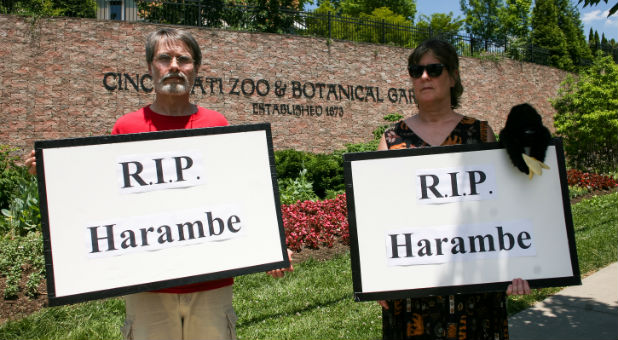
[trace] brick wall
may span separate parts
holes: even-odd
[[[329,152],[350,143],[369,141],[374,127],[384,124],[382,116],[396,111],[408,117],[417,109],[411,99],[411,84],[406,71],[406,61],[411,49],[285,35],[239,32],[192,28],[191,32],[200,43],[204,57],[193,99],[197,104],[222,112],[232,124],[271,122],[275,150],[289,148],[317,152]],[[29,151],[35,140],[67,138],[108,134],[116,118],[151,102],[153,97],[144,56],[144,37],[159,25],[68,18],[32,19],[0,14],[0,118],[3,123],[0,128],[1,142]],[[464,92],[460,113],[487,120],[496,132],[502,128],[510,107],[521,102],[529,102],[542,113],[546,125],[552,128],[554,111],[547,99],[554,97],[566,73],[552,68],[507,60],[496,61],[462,58],[461,69]]]

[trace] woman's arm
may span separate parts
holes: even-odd
[[[385,137],[383,134],[382,136],[379,143],[377,150],[379,151],[388,150],[388,147],[386,142]]]

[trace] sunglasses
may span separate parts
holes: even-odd
[[[433,77],[437,77],[441,75],[444,68],[446,68],[446,65],[439,63],[423,65],[410,65],[408,69],[409,73],[412,78],[420,78],[423,74],[426,69],[428,76]]]

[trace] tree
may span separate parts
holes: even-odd
[[[334,9],[339,10],[341,7],[341,0],[317,0],[317,4],[318,8],[323,7],[321,6],[325,3],[329,3],[327,4]]]
[[[590,63],[593,58],[593,56],[587,43],[583,30],[583,25],[580,18],[579,10],[572,4],[570,0],[555,0],[557,8],[558,18],[558,25],[565,36],[566,41],[568,42],[567,47],[569,55],[574,67],[571,71],[575,70],[582,66]]]
[[[398,29],[388,29],[393,26],[400,27],[411,27],[411,22],[407,20],[403,15],[394,13],[390,8],[387,7],[375,8],[370,14],[360,13],[360,20],[366,20],[369,25],[361,25],[360,30],[360,39],[365,42],[382,43],[392,43],[399,46],[410,46],[412,41],[411,37],[412,35],[410,30],[403,31]]]
[[[9,0],[0,2],[0,13],[7,14],[12,14],[34,16],[32,15],[45,16],[52,16],[58,14],[53,11],[53,4],[52,0],[27,0],[23,1],[15,0]]]
[[[518,59],[524,59],[525,46],[529,44],[531,20],[531,8],[532,0],[506,0],[506,6],[499,11],[498,14],[500,25],[500,34],[504,36],[507,42],[506,52],[511,58]]]
[[[341,10],[341,14],[359,18],[361,13],[368,14],[370,15],[375,10],[379,8],[386,7],[390,9],[395,14],[403,16],[407,20],[413,22],[416,14],[416,0],[385,0],[381,1],[377,0],[341,0],[338,7],[336,1],[330,1],[336,8]]]
[[[531,35],[531,40],[533,47],[540,48],[547,51],[546,60],[545,64],[566,70],[573,69],[573,64],[569,56],[566,39],[558,24],[558,15],[556,6],[554,0],[536,0],[533,11],[531,24],[532,28]]]
[[[506,0],[506,6],[502,8],[498,11],[498,16],[500,25],[499,28],[501,34],[510,38],[520,40],[526,40],[530,31],[531,17],[531,8],[532,0]]]
[[[254,27],[259,31],[275,33],[287,33],[293,29],[295,17],[289,13],[285,13],[284,9],[296,10],[299,2],[292,0],[256,0],[254,6],[255,6]]]
[[[591,53],[596,54],[596,52],[598,49],[600,42],[596,42],[595,39],[595,30],[592,29],[592,26],[589,31],[588,42],[589,47],[591,51]]]
[[[326,37],[332,37],[332,26],[331,28],[331,32],[329,32],[329,26],[327,20],[329,14],[334,15],[336,11],[331,2],[327,0],[319,2],[319,6],[314,11],[315,16],[311,16],[306,19],[307,30],[310,35],[314,35]]]
[[[96,17],[96,5],[95,0],[5,0],[0,3],[0,13],[11,14],[37,16],[49,17],[50,16],[66,16],[92,18]]]
[[[609,54],[611,51],[612,46],[610,44],[603,32],[601,39],[601,44],[600,42],[601,49],[604,53]]]
[[[596,55],[596,51],[597,51],[601,48],[600,37],[599,39],[598,31],[595,30],[594,39],[594,51]]]
[[[356,40],[356,26],[354,22],[349,20],[336,20],[334,16],[338,15],[338,11],[330,1],[326,0],[321,2],[318,8],[314,11],[312,16],[308,17],[306,21],[307,29],[308,33],[312,35],[316,35],[334,39],[351,40]]]
[[[590,6],[593,5],[597,5],[601,0],[579,0],[578,3],[579,4],[584,3],[584,7]],[[609,11],[608,17],[614,14],[615,14],[618,9],[618,1]],[[607,4],[608,2],[608,0],[602,0],[603,1]]]
[[[54,7],[60,10],[61,15],[65,16],[87,18],[96,18],[96,4],[95,0],[53,0],[54,4]]]
[[[453,44],[457,41],[456,37],[464,24],[464,20],[459,17],[453,18],[453,13],[449,12],[448,14],[438,13],[434,13],[429,17],[425,15],[421,15],[416,25],[418,33],[415,39],[414,45],[418,45],[422,41],[431,37],[438,36],[440,39],[448,41]]]
[[[601,172],[614,171],[618,169],[618,110],[618,65],[615,64],[610,56],[605,56],[599,52],[589,68],[581,72],[577,80],[570,75],[562,84],[557,98],[551,101],[557,112],[554,118],[554,123],[557,133],[563,137],[568,160],[571,166],[583,170],[589,170],[593,169]]]
[[[296,2],[292,4],[294,8],[300,11],[304,11],[307,4],[311,4],[311,5],[315,2],[312,0],[297,0]]]
[[[503,0],[460,0],[460,5],[462,13],[465,15],[465,27],[467,32],[485,41],[504,41],[504,36],[501,31],[500,26],[499,12],[504,8],[504,4]]]
[[[139,16],[146,21],[158,23],[212,27],[218,27],[222,26],[224,19],[227,22],[234,22],[233,17],[230,12],[224,12],[224,0],[209,0],[208,4],[190,3],[180,0],[156,0],[152,1],[138,1],[137,4]],[[228,14],[228,18],[224,17]]]
[[[392,0],[388,1],[360,0],[331,0],[324,1],[318,1],[319,7],[314,11],[315,15],[307,19],[308,33],[339,39],[380,43],[391,43],[401,46],[411,46],[412,40],[410,30],[401,30],[401,26],[409,28],[413,21],[406,18],[409,16],[414,17],[416,10],[415,0]]]
[[[140,17],[147,21],[159,23],[212,27],[220,27],[225,24],[229,26],[248,30],[278,33],[288,33],[294,30],[294,24],[297,18],[295,13],[306,0],[251,0],[247,1],[221,0],[198,0],[189,2],[185,0],[151,0],[137,2]]]

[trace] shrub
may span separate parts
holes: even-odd
[[[315,154],[307,152],[292,150],[275,151],[275,163],[278,180],[291,180],[280,182],[282,184],[292,184],[302,170],[306,169],[306,178],[313,183],[313,190],[316,195],[321,198],[326,198],[326,191],[333,190],[337,191],[344,189],[344,181],[343,174],[342,159],[340,155],[332,154]]]
[[[379,139],[375,139],[373,140],[368,142],[362,143],[346,144],[346,148],[345,150],[337,151],[335,152],[340,152],[341,154],[345,153],[362,152],[367,152],[376,151],[378,147],[379,143]]]
[[[24,182],[24,179],[29,176],[25,168],[18,165],[19,158],[13,155],[17,150],[5,145],[0,144],[0,209],[5,209],[9,207],[11,197],[19,193],[19,184]]]
[[[337,190],[327,190],[326,193],[325,199],[330,200],[330,199],[334,199],[338,196],[346,193],[344,187],[343,189]]]
[[[36,231],[41,231],[41,217],[39,207],[38,186],[35,178],[26,173],[27,177],[19,179],[17,184],[18,192],[10,198],[9,207],[1,210],[0,231],[3,235],[16,236],[25,236],[29,233]]]
[[[618,169],[618,105],[618,67],[611,58],[598,55],[591,66],[581,74],[577,80],[569,76],[563,83],[559,92],[559,97],[553,100],[552,104],[557,112],[554,118],[554,123],[557,133],[563,137],[568,162],[571,167],[582,170],[594,170],[602,172],[614,171]]]
[[[41,221],[38,202],[38,189],[36,180],[34,176],[30,175],[25,167],[18,165],[19,158],[12,155],[16,150],[4,145],[0,145],[0,235],[5,237],[24,236],[30,232],[40,230],[40,223]]]
[[[318,197],[325,198],[327,190],[343,190],[345,186],[343,170],[343,160],[340,155],[332,154],[315,154],[309,160],[307,166],[308,174],[313,183],[314,191]]]
[[[385,129],[391,125],[389,124],[378,127],[373,131],[374,139],[365,143],[347,144],[345,150],[337,150],[330,154],[317,154],[289,149],[285,150],[278,150],[274,152],[277,177],[279,181],[281,193],[286,192],[285,200],[282,195],[282,201],[289,202],[289,199],[295,199],[294,191],[297,191],[300,195],[298,199],[303,200],[303,196],[306,190],[301,188],[304,185],[302,180],[297,179],[298,174],[305,169],[307,178],[312,183],[314,192],[320,199],[331,198],[345,190],[345,185],[342,154],[346,153],[376,151],[380,139]],[[404,117],[398,113],[392,113],[384,116],[384,120],[390,122],[396,122]],[[305,199],[312,199],[309,196]]]
[[[285,150],[278,150],[274,151],[276,172],[278,179],[284,179],[288,178],[293,179],[297,177],[302,170],[307,168],[306,164],[311,156],[308,152],[298,151],[291,149]]]

